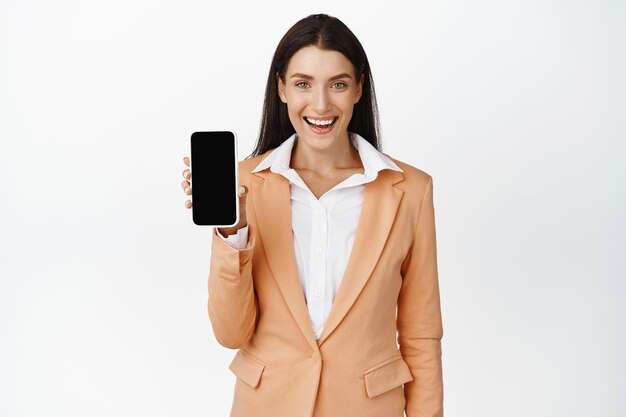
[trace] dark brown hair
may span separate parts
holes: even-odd
[[[289,119],[287,105],[279,99],[276,73],[284,83],[286,68],[291,57],[301,48],[313,45],[323,49],[334,50],[343,54],[354,66],[357,83],[362,74],[364,79],[361,98],[354,106],[352,117],[347,130],[358,134],[380,151],[378,111],[370,67],[365,51],[357,38],[343,22],[336,18],[325,14],[315,14],[302,19],[290,28],[280,41],[274,54],[268,76],[259,136],[253,152],[246,159],[263,153],[278,146],[293,134],[295,130]]]

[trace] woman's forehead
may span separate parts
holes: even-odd
[[[325,79],[335,77],[342,74],[348,74],[352,79],[354,76],[354,67],[345,55],[335,50],[327,49],[322,49],[315,46],[307,46],[297,51],[291,58],[288,63],[286,71],[287,78],[295,74],[304,75],[309,77],[301,77],[304,78]]]

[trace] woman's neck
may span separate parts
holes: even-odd
[[[296,136],[291,156],[290,168],[301,171],[311,171],[316,173],[321,176],[325,176],[330,175],[338,170],[345,169],[351,169],[363,167],[358,151],[352,145],[347,134],[345,139],[337,141],[334,146],[323,150],[314,149],[308,146]]]

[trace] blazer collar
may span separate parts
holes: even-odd
[[[313,348],[317,350],[341,322],[355,301],[375,268],[395,219],[404,191],[394,185],[404,179],[402,171],[387,169],[378,171],[376,179],[365,184],[364,198],[354,242],[338,292],[319,340],[315,338],[300,281],[294,252],[291,222],[290,188],[289,179],[263,168],[260,163],[253,172],[250,195],[257,221],[258,233],[265,251],[270,269],[289,309],[302,332]],[[277,151],[281,151],[280,145],[264,161]],[[276,161],[281,158],[276,157],[271,160]]]

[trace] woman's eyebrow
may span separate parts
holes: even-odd
[[[313,76],[301,73],[295,73],[289,78],[301,78],[309,80],[313,80],[314,78]],[[353,78],[347,73],[342,73],[332,77],[329,79],[330,81],[343,78]]]

